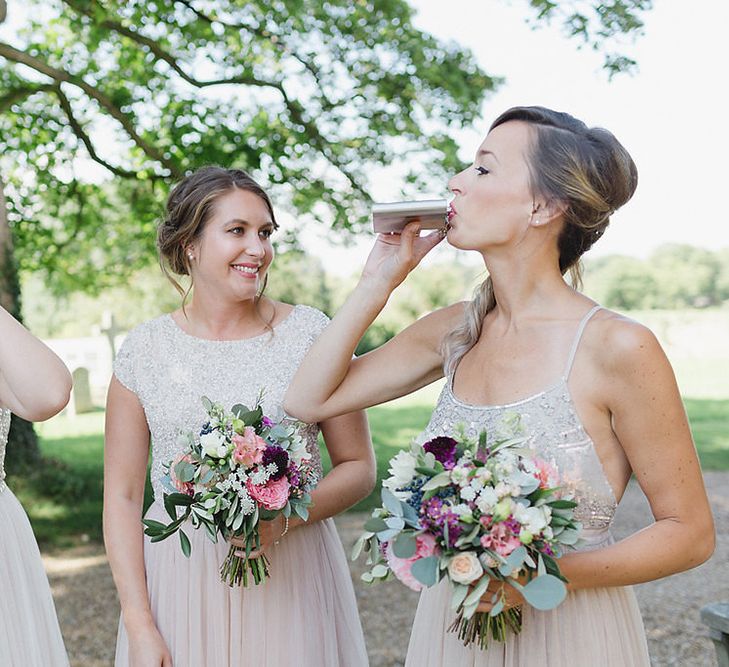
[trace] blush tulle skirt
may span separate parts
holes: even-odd
[[[183,555],[177,535],[153,545],[145,536],[145,563],[149,596],[155,621],[170,650],[175,667],[240,667],[252,665],[271,667],[365,667],[368,663],[353,587],[344,551],[333,521],[329,519],[297,528],[267,551],[271,577],[259,586],[232,588],[220,581],[219,569],[228,551],[227,543],[212,544],[203,530],[185,529],[193,545],[190,559]],[[129,666],[128,639],[122,618],[119,628],[115,666]],[[166,522],[170,521],[159,504],[154,503],[148,512],[147,517]]]
[[[0,491],[0,587],[0,666],[5,667],[65,667],[69,664],[63,642],[49,585],[40,554],[28,517],[15,496],[9,488]]]

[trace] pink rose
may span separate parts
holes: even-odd
[[[505,523],[492,523],[489,528],[489,532],[480,538],[481,545],[485,548],[490,549],[503,557],[510,555],[521,543],[518,536],[514,535]],[[485,524],[482,518],[482,523]]]
[[[277,480],[270,479],[265,485],[255,485],[249,479],[246,483],[247,489],[251,497],[266,509],[271,510],[279,510],[286,506],[289,498],[290,483],[285,475]]]
[[[243,435],[235,434],[232,438],[232,442],[234,446],[233,456],[233,460],[244,467],[248,468],[253,465],[261,462],[266,445],[265,441],[255,433],[254,427],[246,426]]]
[[[543,459],[537,457],[534,460],[534,464],[537,469],[536,476],[539,480],[541,489],[557,487],[559,483],[559,477],[558,472],[555,466]]]
[[[172,484],[179,492],[190,496],[194,496],[194,485],[192,481],[184,482],[178,479],[175,473],[175,466],[180,462],[185,461],[189,463],[193,463],[193,460],[189,454],[182,454],[175,458],[170,466],[169,471],[170,480]]]
[[[424,585],[413,576],[411,570],[413,563],[417,560],[434,555],[436,547],[435,539],[430,533],[425,533],[416,536],[416,551],[414,555],[407,559],[403,559],[396,556],[393,551],[392,542],[388,542],[385,554],[388,565],[397,578],[405,585],[409,588],[415,591],[421,591]]]

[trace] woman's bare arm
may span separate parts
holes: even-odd
[[[13,413],[30,421],[43,421],[60,412],[68,402],[71,389],[71,377],[68,370],[58,356],[26,329],[4,309],[0,306],[0,406],[8,407]]]
[[[147,591],[144,560],[142,516],[147,464],[149,453],[150,434],[143,409],[136,395],[113,377],[108,392],[106,414],[104,465],[104,507],[103,516],[105,545],[114,580],[119,595],[123,618],[130,641],[130,651],[143,665],[171,665],[171,658],[154,622]]]

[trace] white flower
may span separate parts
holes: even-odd
[[[259,467],[258,469],[249,475],[251,482],[256,485],[262,485],[266,483],[269,479],[271,475],[271,472],[269,472],[268,467]]]
[[[401,451],[389,461],[389,469],[390,477],[383,481],[383,486],[393,492],[397,497],[401,497],[402,493],[396,491],[410,484],[415,476],[416,458],[409,452],[405,451]],[[410,493],[405,493],[408,497]]]
[[[477,468],[476,478],[482,482],[482,485],[492,480],[492,474],[490,470],[486,467]]]
[[[496,486],[494,490],[498,497],[501,498],[511,495],[511,486],[503,482],[499,482]]]
[[[229,447],[225,437],[220,431],[216,430],[200,436],[200,442],[205,454],[213,458],[223,458],[227,455]]]
[[[480,577],[483,573],[483,568],[475,552],[463,552],[454,556],[450,561],[448,565],[448,572],[452,581],[463,584],[470,584]]]
[[[253,513],[255,509],[255,503],[245,488],[238,492],[239,502],[239,511],[245,516]]]
[[[547,527],[551,514],[548,507],[526,507],[517,503],[514,510],[514,517],[523,527],[527,531],[533,535],[538,535]]]
[[[461,503],[456,505],[452,506],[451,511],[458,516],[458,517],[467,521],[473,519],[472,509],[466,504]]]
[[[451,471],[451,478],[452,482],[459,485],[463,487],[469,483],[469,468],[464,466],[456,465]]]
[[[497,494],[493,488],[489,486],[482,489],[477,499],[476,504],[480,512],[484,514],[492,514],[494,508],[498,502],[499,499]]]
[[[464,500],[469,501],[473,501],[476,497],[476,490],[470,485],[462,487],[460,493],[460,497]]]

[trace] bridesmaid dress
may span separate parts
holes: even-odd
[[[9,410],[0,408],[0,649],[0,667],[65,667],[69,664],[63,642],[48,581],[43,566],[40,554],[28,517],[15,496],[5,483],[4,461],[11,416]]]
[[[152,545],[145,536],[144,555],[148,592],[154,619],[170,650],[175,667],[233,667],[255,665],[270,667],[362,667],[368,664],[365,645],[346,557],[333,521],[328,519],[299,527],[267,550],[272,577],[259,586],[232,588],[219,580],[219,568],[229,548],[225,542],[211,543],[203,530],[185,529],[193,545],[190,559],[184,556],[176,537]],[[115,377],[138,396],[146,415],[152,439],[151,478],[155,499],[146,516],[161,521],[169,521],[162,505],[164,465],[179,451],[178,428],[199,429],[206,417],[200,399],[204,395],[230,409],[236,402],[252,406],[263,388],[263,412],[274,419],[281,417],[283,396],[294,373],[307,350],[329,321],[322,312],[307,306],[298,306],[270,333],[243,340],[217,341],[188,336],[168,314],[142,324],[128,334],[116,359]],[[129,645],[124,623],[120,622],[116,655],[116,667],[129,665]],[[321,474],[317,425],[309,425],[303,430],[312,459]]]
[[[629,587],[594,588],[570,592],[564,602],[554,610],[542,612],[525,605],[523,609],[523,628],[519,635],[510,635],[505,643],[492,642],[486,650],[464,646],[455,634],[447,631],[455,614],[450,608],[450,588],[446,580],[421,594],[408,649],[406,667],[524,667],[532,664],[547,667],[646,667],[650,665],[643,623],[633,590]],[[453,376],[448,378],[421,441],[452,432],[459,423],[465,424],[468,435],[476,435],[485,428],[490,433],[497,432],[504,416],[520,413],[530,446],[546,459],[554,459],[564,480],[572,489],[579,504],[575,511],[577,519],[583,524],[582,549],[597,549],[613,542],[609,531],[617,505],[613,491],[606,477],[592,440],[586,432],[576,411],[568,385],[568,379],[583,331],[589,320],[601,307],[597,306],[588,312],[579,325],[564,372],[553,386],[528,398],[505,405],[472,405],[459,400],[453,393]]]

